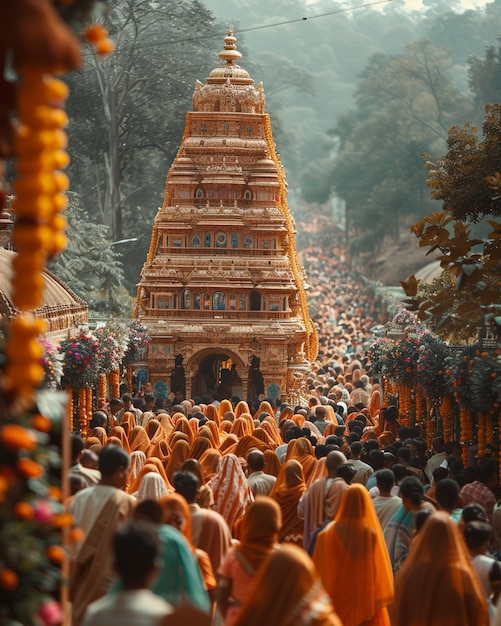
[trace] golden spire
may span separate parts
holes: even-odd
[[[232,64],[237,61],[242,57],[241,53],[237,49],[235,44],[236,40],[231,29],[231,27],[227,35],[224,40],[225,42],[224,50],[217,55],[224,61],[228,64]]]

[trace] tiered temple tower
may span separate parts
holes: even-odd
[[[206,84],[197,81],[193,97],[193,110],[187,113],[186,125],[180,148],[167,176],[165,198],[154,222],[150,249],[141,274],[134,315],[147,326],[152,339],[145,363],[138,365],[147,371],[148,378],[157,388],[191,397],[212,393],[218,398],[237,396],[252,401],[260,394],[294,401],[304,394],[304,381],[318,348],[317,335],[307,309],[304,269],[299,265],[295,245],[295,225],[287,205],[287,186],[279,156],[276,152],[262,84],[255,86],[247,71],[237,64],[242,55],[237,51],[233,34],[229,32],[220,56],[224,63],[211,72]]]

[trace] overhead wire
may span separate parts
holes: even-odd
[[[233,34],[239,34],[261,30],[297,23],[309,21],[316,19],[332,16],[389,3],[394,2],[394,0],[374,0],[376,1],[366,3],[352,7],[347,7],[309,16],[305,16],[277,22],[244,28],[232,29]],[[137,50],[150,47],[159,47],[169,45],[207,40],[226,36],[227,30],[223,33],[216,33],[209,35],[204,35],[189,37],[184,37],[177,39],[171,39],[167,41],[139,44],[134,46]],[[127,49],[127,46],[117,47],[116,51]],[[95,51],[90,51],[83,56],[93,55]]]

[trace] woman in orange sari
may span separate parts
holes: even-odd
[[[267,432],[274,442],[276,448],[283,443],[280,431],[278,427],[274,418],[270,417],[266,417],[261,423],[261,428]]]
[[[235,419],[239,418],[243,413],[251,414],[250,413],[249,407],[246,401],[239,401],[234,410],[235,418]]]
[[[107,441],[108,437],[106,431],[103,427],[98,426],[94,428],[93,428],[90,434],[90,437],[94,437],[98,438],[100,443],[104,447]]]
[[[222,458],[218,473],[208,483],[212,489],[214,494],[214,509],[222,515],[231,531],[236,520],[243,516],[249,505],[253,502],[254,498],[238,459],[234,454],[228,454]]]
[[[127,436],[123,427],[121,426],[116,426],[111,430],[110,437],[117,437],[121,442],[121,446],[130,454],[131,452],[129,442]]]
[[[170,482],[172,482],[174,474],[180,470],[184,462],[188,457],[189,452],[190,448],[188,443],[183,440],[178,440],[174,445],[169,459],[167,464],[166,471],[167,476]]]
[[[169,491],[175,491],[173,487],[167,476],[166,470],[161,460],[152,456],[148,458],[147,463],[156,467],[158,471],[165,483]]]
[[[306,485],[304,479],[302,467],[298,460],[292,459],[285,462],[278,475],[277,480],[269,496],[274,499],[280,506],[282,514],[282,525],[280,530],[278,539],[280,543],[294,543],[300,546],[303,546],[303,536],[304,520],[299,518],[297,514],[298,504],[299,500],[306,490]]]
[[[296,459],[300,462],[303,467],[304,476],[306,485],[308,487],[310,483],[318,461],[314,455],[314,450],[310,441],[305,437],[301,437],[290,441],[288,447],[285,460]]]
[[[396,578],[395,589],[395,602],[390,610],[392,626],[489,626],[489,620],[487,602],[473,567],[461,530],[456,522],[447,513],[437,512],[429,517],[413,543],[409,554]]]
[[[233,407],[231,401],[227,399],[223,399],[220,403],[218,410],[219,419],[219,423],[223,421],[226,418],[224,417],[227,412],[231,412],[233,411]]]
[[[214,504],[214,496],[211,488],[206,484],[200,464],[196,459],[188,458],[184,463],[180,471],[187,471],[193,473],[199,479],[199,487],[195,502],[202,508],[213,508]]]
[[[145,453],[148,458],[149,452],[151,447],[151,443],[147,434],[145,430],[142,426],[136,426],[132,431],[129,436],[129,441],[131,453],[132,452],[139,450]]]
[[[199,430],[199,435],[207,435],[210,439],[213,447],[218,448],[221,442],[220,433],[217,425],[213,422],[209,421]]]
[[[253,424],[251,425],[244,417],[238,417],[234,422],[230,430],[230,434],[235,434],[239,440],[244,436],[252,434],[253,428]]]
[[[277,477],[281,468],[281,464],[279,459],[275,451],[271,450],[265,450],[264,453],[265,461],[264,472],[273,476]]]
[[[142,480],[145,475],[149,473],[154,473],[159,474],[158,468],[153,464],[147,462],[141,469],[135,478],[127,488],[127,492],[131,494],[136,493],[139,489]]]
[[[266,430],[261,427],[257,427],[252,433],[252,437],[258,439],[266,444],[267,449],[274,449],[277,447],[274,441],[270,435],[266,431]]]
[[[161,441],[167,439],[165,432],[159,421],[154,418],[150,419],[145,427],[146,432],[150,439],[152,446],[152,451],[154,446]]]
[[[174,424],[171,418],[168,414],[164,413],[162,413],[157,415],[157,420],[159,421],[165,431],[167,438],[170,434],[174,429]]]
[[[230,548],[223,559],[218,572],[219,576],[218,591],[218,604],[226,626],[232,626],[238,617],[242,603],[245,599],[253,578],[266,557],[276,548],[278,534],[281,524],[281,514],[279,506],[271,498],[264,496],[258,496],[248,509],[241,523],[241,541],[237,546]]]
[[[191,512],[187,501],[180,495],[176,493],[172,493],[158,500],[163,509],[163,523],[174,527],[183,534],[194,554],[197,560],[204,583],[205,588],[209,594],[211,601],[215,601],[215,590],[217,585],[216,580],[209,556],[206,552],[194,547],[191,541],[192,531]]]
[[[393,602],[394,592],[392,567],[381,528],[370,496],[364,485],[354,483],[345,493],[333,522],[318,534],[313,559],[323,583],[344,626],[390,626],[388,607]]]
[[[219,450],[221,454],[225,455],[230,452],[236,448],[236,444],[238,444],[238,437],[234,434],[228,434],[219,446]]]
[[[222,457],[222,455],[220,451],[213,449],[208,449],[202,456],[200,460],[200,464],[203,476],[206,482],[210,481],[219,471],[219,467]]]
[[[171,450],[166,440],[161,440],[156,443],[150,455],[150,458],[155,457],[159,459],[163,464],[165,468],[171,453]]]
[[[227,450],[226,454],[231,453],[235,454],[237,457],[241,457],[246,458],[251,449],[255,448],[264,452],[264,450],[268,449],[268,445],[264,442],[251,435],[242,437],[234,447],[234,448]]]
[[[273,409],[268,401],[262,401],[259,406],[258,410],[256,412],[256,417],[260,415],[262,413],[266,413],[271,416],[274,417],[275,414]]]
[[[220,419],[218,409],[215,405],[211,404],[209,404],[206,409],[205,414],[208,420],[214,422],[218,427],[219,425],[221,420]]]
[[[181,432],[188,436],[190,445],[192,444],[194,439],[193,434],[188,421],[186,417],[182,415],[176,422],[175,429],[170,435],[168,441],[170,446],[173,448],[172,439],[176,432]]]
[[[187,458],[191,458],[199,460],[205,452],[213,447],[209,438],[202,436],[197,436],[194,441],[191,447]]]
[[[136,424],[134,414],[131,412],[127,411],[123,413],[122,418],[120,424],[124,429],[127,434],[131,434],[129,433],[135,428]]]
[[[234,626],[343,626],[335,612],[330,599],[322,585],[313,562],[304,550],[294,545],[284,545],[269,555],[253,581]]]

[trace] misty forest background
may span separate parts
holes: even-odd
[[[370,261],[396,245],[410,246],[409,226],[431,212],[440,210],[440,204],[430,199],[423,154],[435,160],[447,152],[448,130],[469,120],[481,130],[485,104],[501,101],[501,0],[488,3],[483,10],[462,10],[455,0],[423,0],[427,11],[406,11],[402,0],[345,12],[346,4],[329,0],[306,3],[300,0],[176,0],[113,0],[111,12],[102,18],[117,48],[109,58],[97,59],[89,47],[83,71],[67,76],[71,94],[68,104],[71,164],[70,168],[69,249],[52,262],[51,269],[89,303],[91,315],[130,316],[132,298],[149,246],[152,224],[163,197],[166,175],[179,146],[196,79],[204,80],[220,62],[217,56],[228,28],[233,27],[244,66],[256,82],[263,82],[277,146],[285,166],[289,188],[289,205],[298,222],[310,222],[318,215],[335,217],[333,223],[343,228],[352,258],[370,274],[378,271]],[[323,233],[322,243],[327,248],[339,234],[339,230]],[[366,3],[352,0],[351,8]]]

